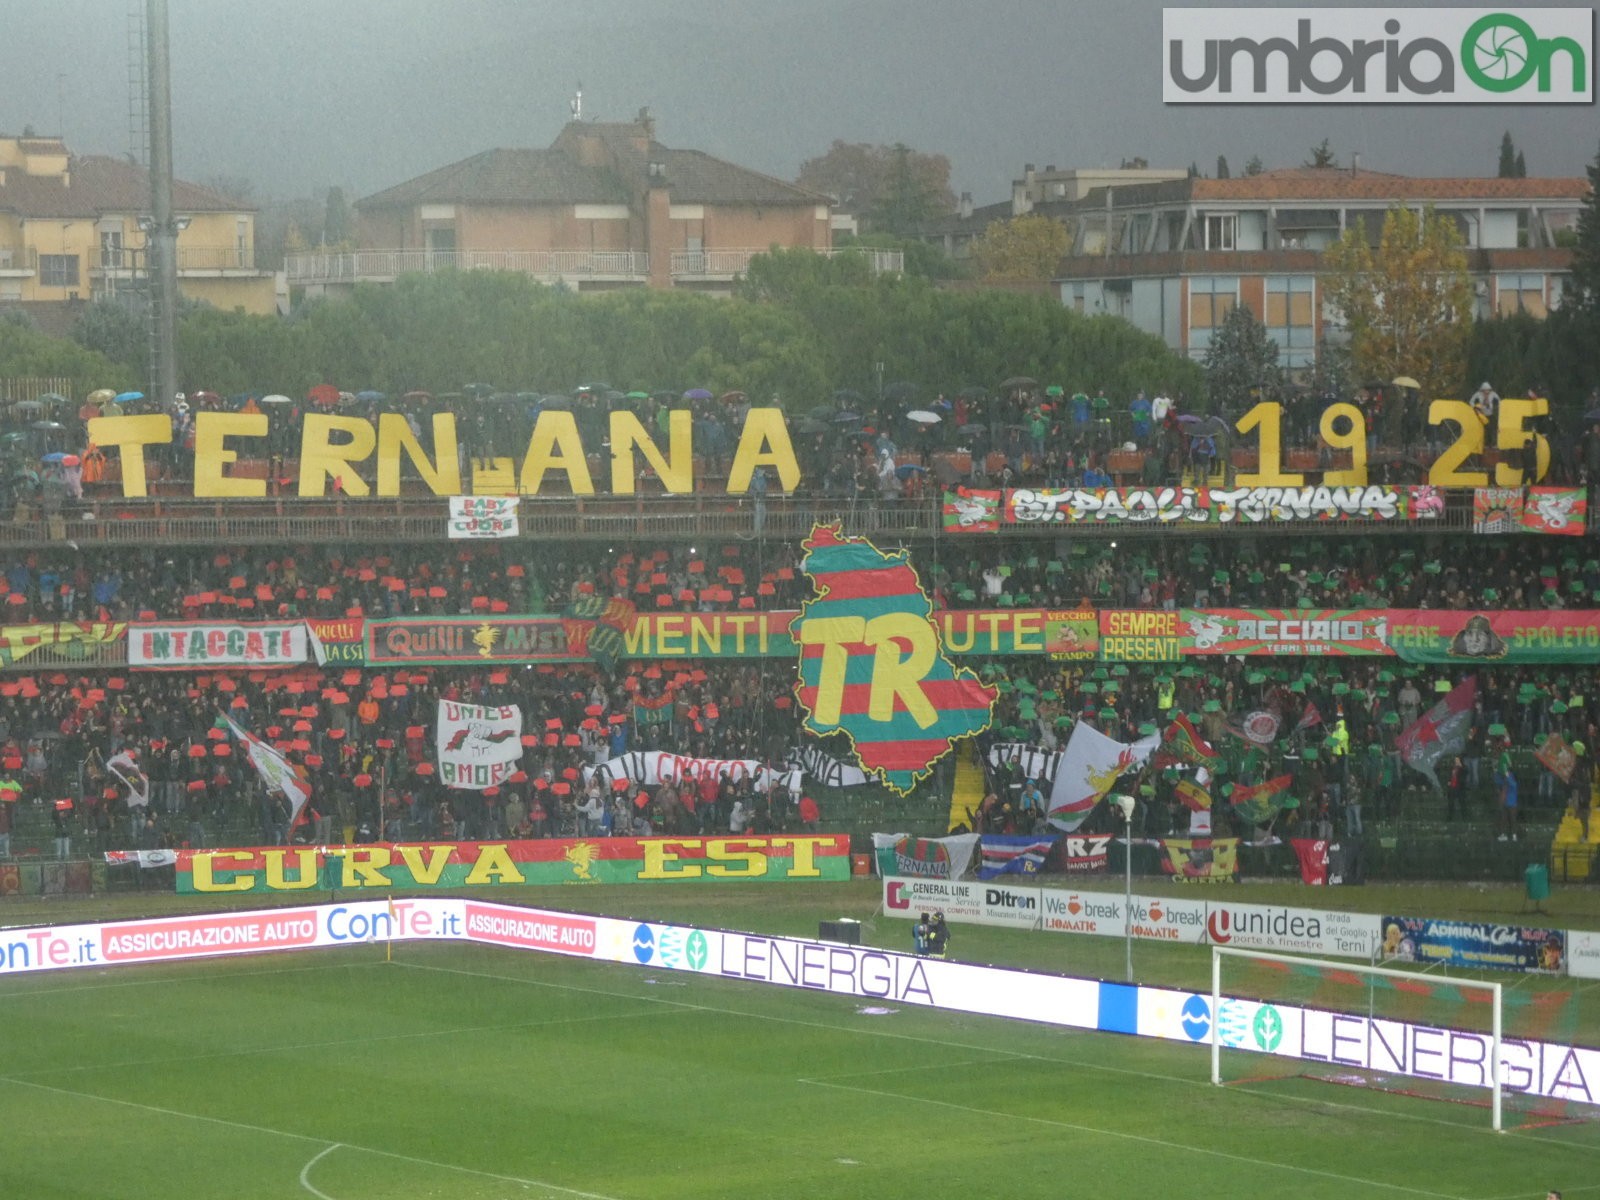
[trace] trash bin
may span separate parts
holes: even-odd
[[[872,875],[872,855],[863,853],[856,853],[851,855],[852,867],[852,874],[856,877],[866,877]]]
[[[1525,895],[1527,900],[1536,904],[1550,898],[1550,880],[1548,867],[1544,864],[1534,863],[1527,866],[1525,870]]]

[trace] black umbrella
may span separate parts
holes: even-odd
[[[998,387],[1003,390],[1026,388],[1037,386],[1037,380],[1029,377],[1012,377],[1001,382]]]
[[[545,396],[539,403],[540,411],[570,411],[572,407],[572,400],[564,395],[555,394]]]
[[[813,435],[827,432],[831,427],[828,421],[807,417],[800,420],[796,426],[796,431],[803,435]]]
[[[30,423],[29,428],[41,431],[56,431],[64,429],[64,425],[60,422],[45,420],[41,420]]]
[[[883,395],[886,399],[897,400],[910,399],[916,394],[917,388],[915,384],[909,381],[900,380],[890,383],[885,387]]]
[[[833,399],[841,404],[860,404],[863,399],[860,393],[852,389],[838,389],[833,395]]]
[[[1600,422],[1600,409],[1596,409],[1584,414],[1582,419],[1586,422]]]
[[[463,394],[479,397],[493,394],[497,389],[492,385],[485,383],[470,383],[463,386],[462,390]]]
[[[838,413],[833,419],[834,424],[851,424],[859,422],[862,418],[859,414],[846,411]]]

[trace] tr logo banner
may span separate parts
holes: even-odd
[[[1593,101],[1594,34],[1592,10],[1572,8],[1470,9],[1466,8],[1398,9],[1380,7],[1309,9],[1169,8],[1163,10],[1163,97],[1166,103],[1363,103],[1367,104],[1470,103],[1585,104]]]

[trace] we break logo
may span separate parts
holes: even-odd
[[[1296,9],[1168,8],[1163,13],[1163,97],[1166,103],[1517,103],[1550,104],[1589,103],[1593,98],[1593,23],[1591,10],[1563,8],[1512,9]]]

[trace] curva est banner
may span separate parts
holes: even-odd
[[[275,847],[180,851],[176,867],[178,893],[205,894],[483,886],[487,885],[746,881],[842,881],[850,876],[849,837],[843,833],[747,836],[562,839],[516,841]]]

